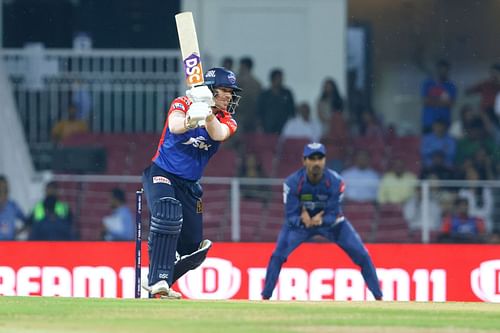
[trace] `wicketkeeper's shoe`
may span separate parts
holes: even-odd
[[[171,299],[181,299],[182,295],[179,293],[173,290],[169,287],[167,282],[165,280],[161,280],[154,284],[155,285],[150,286],[145,283],[142,284],[142,287],[151,294],[154,298]]]

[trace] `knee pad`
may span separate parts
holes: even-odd
[[[181,230],[183,220],[182,213],[182,207],[181,203],[177,199],[170,197],[165,197],[160,199],[153,203],[152,207],[151,218],[151,223],[150,230],[155,233],[168,235],[169,234],[179,234]]]

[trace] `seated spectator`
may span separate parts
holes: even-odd
[[[449,133],[452,137],[458,140],[464,137],[465,133],[468,131],[470,126],[473,119],[477,117],[477,112],[470,104],[466,104],[461,107],[460,112],[460,118],[452,122],[452,125],[450,126]]]
[[[126,202],[125,192],[117,187],[111,190],[111,207],[112,211],[111,215],[105,216],[102,221],[104,234],[103,237],[105,241],[121,241],[134,240],[135,233],[134,226],[134,221],[130,209],[127,207]]]
[[[477,217],[469,215],[468,199],[458,197],[455,201],[454,210],[451,215],[444,218],[442,224],[441,233],[439,237],[439,241],[453,243],[479,243],[484,242],[486,235],[484,221]]]
[[[464,137],[458,141],[457,145],[455,162],[458,164],[462,164],[467,158],[473,158],[477,151],[483,146],[487,153],[491,157],[493,162],[496,162],[499,158],[500,153],[498,150],[494,140],[487,132],[482,119],[477,116],[471,123],[469,130],[466,132]]]
[[[460,189],[458,193],[458,197],[467,199],[468,205],[468,214],[482,219],[485,225],[486,231],[491,232],[493,228],[493,220],[492,222],[494,203],[493,194],[491,188],[487,187],[469,187]],[[472,167],[467,169],[465,179],[472,182],[480,180],[479,178],[479,174],[475,168]]]
[[[251,178],[263,178],[267,177],[258,158],[256,154],[252,153],[247,153],[242,158],[238,173],[238,177]],[[241,197],[244,199],[256,199],[261,201],[264,203],[268,203],[271,198],[272,193],[270,188],[268,185],[254,184],[241,184]]]
[[[378,173],[370,166],[370,157],[367,151],[360,150],[356,153],[354,165],[343,171],[341,175],[346,185],[346,189],[344,193],[345,198],[348,200],[360,202],[372,202],[376,201],[377,197],[380,180]]]
[[[421,144],[421,154],[424,168],[431,165],[432,157],[433,153],[437,151],[443,152],[445,156],[445,164],[450,167],[452,167],[455,156],[456,150],[456,143],[454,139],[447,134],[447,126],[445,122],[441,120],[438,120],[433,123],[432,128],[432,132],[428,134],[424,135]]]
[[[63,202],[58,199],[58,193],[57,184],[54,182],[49,182],[46,187],[44,199],[36,204],[29,220],[29,224],[31,228],[29,235],[29,240],[43,240],[47,241],[60,240],[72,240],[76,239],[76,234],[73,227],[72,215],[68,204]]]
[[[422,169],[420,177],[422,179],[428,179],[430,175],[436,175],[437,179],[444,180],[451,180],[455,178],[454,172],[453,168],[446,164],[445,159],[445,155],[443,151],[437,150],[432,153],[431,163],[427,166]]]
[[[317,122],[311,119],[310,108],[307,103],[301,103],[297,108],[295,117],[288,120],[285,124],[281,134],[281,142],[289,138],[304,138],[308,139],[312,142],[318,142],[321,136],[321,125]]]
[[[15,240],[18,232],[21,228],[22,224],[26,221],[26,217],[22,211],[19,207],[17,203],[9,199],[9,188],[7,179],[4,175],[0,175],[0,240]]]
[[[368,138],[371,138],[375,140],[383,141],[384,137],[384,130],[382,125],[378,118],[376,117],[375,113],[369,110],[366,110],[361,113],[361,117],[360,132],[361,136]]]
[[[378,203],[383,204],[389,203],[392,204],[402,204],[414,196],[415,189],[417,185],[417,178],[412,172],[406,171],[403,161],[400,159],[395,159],[393,162],[392,169],[384,174],[380,183],[378,194]]]
[[[77,113],[78,111],[75,105],[69,105],[67,112],[67,119],[58,121],[52,128],[52,139],[55,144],[59,143],[65,139],[75,134],[84,133],[88,133],[88,126],[86,121],[81,119],[77,119]]]
[[[438,197],[439,193],[435,187],[430,189],[429,203],[429,217],[423,217],[422,204],[422,198],[421,191],[417,191],[415,195],[406,202],[403,207],[403,215],[408,224],[410,231],[417,231],[422,229],[423,221],[429,222],[430,230],[433,231],[437,231],[440,229],[442,217],[442,210],[439,203]]]
[[[491,180],[495,179],[495,169],[492,157],[489,154],[486,147],[482,146],[481,145],[474,155],[473,160],[474,167],[476,168],[479,176],[479,179],[484,180]]]

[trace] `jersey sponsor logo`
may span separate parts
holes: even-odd
[[[159,183],[163,183],[166,184],[171,185],[171,181],[167,178],[163,176],[153,176],[153,184]]]
[[[207,151],[209,150],[209,148],[213,145],[206,143],[206,138],[202,136],[199,136],[195,138],[191,137],[190,139],[185,142],[184,142],[181,144],[187,145],[191,145],[196,148]]]

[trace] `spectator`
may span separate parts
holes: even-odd
[[[126,203],[126,199],[125,192],[117,187],[111,190],[111,207],[112,211],[111,215],[106,216],[103,218],[103,222],[104,240],[109,241],[121,241],[134,240],[134,224],[132,214]]]
[[[85,88],[83,84],[78,80],[74,84],[72,88],[71,100],[73,104],[77,110],[76,118],[80,120],[87,121],[89,120],[92,109],[92,99],[89,90]]]
[[[376,201],[379,187],[380,178],[377,172],[370,167],[370,157],[367,151],[360,150],[356,153],[354,165],[343,171],[341,175],[346,184],[345,198],[352,201],[365,202]]]
[[[422,122],[422,128],[424,133],[430,132],[432,125],[437,119],[441,119],[448,126],[450,125],[451,117],[451,110],[457,96],[457,89],[454,83],[449,78],[450,64],[445,60],[439,60],[436,65],[436,73],[435,77],[426,79],[422,85],[421,94],[423,99]]]
[[[244,57],[240,61],[239,71],[237,80],[242,90],[240,93],[241,97],[238,108],[237,120],[238,122],[238,132],[235,134],[252,132],[256,131],[258,123],[257,114],[257,100],[262,90],[261,84],[255,77],[252,72],[253,67],[253,63],[252,59],[248,57]]]
[[[243,155],[240,166],[238,172],[238,177],[251,178],[263,178],[268,177],[263,170],[261,162],[258,159],[257,154],[249,152]],[[247,199],[256,199],[261,201],[265,204],[267,204],[272,194],[270,187],[266,185],[247,184],[243,184],[241,187],[241,194],[242,198]]]
[[[487,187],[469,187],[460,189],[458,193],[459,197],[467,199],[468,205],[468,214],[482,219],[484,222],[486,231],[491,232],[493,229],[493,223],[492,219],[494,204],[493,194],[491,188]],[[480,180],[479,178],[479,174],[474,167],[467,168],[465,180],[473,182]]]
[[[451,180],[455,178],[454,171],[452,167],[446,164],[445,155],[444,151],[439,150],[435,150],[431,155],[431,161],[429,165],[424,167],[421,172],[420,179],[429,179],[430,175],[435,175],[437,179],[444,180]]]
[[[221,66],[225,69],[231,71],[233,71],[234,62],[232,57],[228,56],[226,56],[222,59]]]
[[[500,63],[496,63],[491,66],[490,71],[490,77],[466,89],[466,94],[479,94],[481,98],[480,104],[480,108],[483,113],[486,114],[490,121],[497,126],[499,125],[499,121],[498,117],[494,111],[495,99],[498,93],[500,93]]]
[[[308,139],[312,142],[318,142],[321,137],[321,125],[317,122],[312,119],[311,116],[310,106],[305,102],[302,102],[297,108],[297,113],[295,117],[288,120],[285,124],[281,134],[281,142],[289,138],[304,138]]]
[[[417,185],[417,177],[412,173],[405,170],[404,162],[397,157],[393,162],[392,170],[389,171],[384,174],[381,181],[378,193],[378,202],[381,204],[402,204],[414,196],[415,189]]]
[[[67,119],[58,121],[52,129],[52,138],[54,143],[59,143],[65,139],[75,134],[88,132],[88,126],[86,121],[77,118],[77,108],[72,104],[68,107],[67,114]]]
[[[283,73],[281,69],[273,69],[270,74],[271,85],[269,89],[263,91],[259,96],[257,106],[258,118],[262,128],[265,133],[271,133],[280,134],[284,125],[289,118],[293,117],[295,105],[293,96],[291,91],[283,85]]]
[[[374,140],[383,141],[384,137],[384,130],[379,120],[376,116],[374,112],[370,110],[364,110],[361,114],[360,132],[361,136],[374,139]]]
[[[403,205],[403,214],[406,221],[411,232],[421,230],[423,225],[423,221],[427,221],[431,223],[429,225],[431,231],[437,231],[440,229],[442,217],[442,210],[439,203],[438,193],[435,187],[432,187],[430,191],[429,202],[429,217],[423,217],[422,206],[422,195],[420,190]]]
[[[19,207],[17,203],[9,199],[9,188],[7,179],[4,175],[0,175],[0,240],[15,240],[18,232],[21,228],[21,224],[25,222],[26,218],[23,212]]]
[[[455,201],[454,210],[451,215],[444,218],[442,223],[441,234],[439,237],[439,241],[443,242],[462,243],[480,243],[484,241],[485,233],[485,226],[483,220],[477,217],[469,215],[468,199],[458,197]]]
[[[344,108],[344,103],[343,99],[340,95],[337,85],[334,79],[330,78],[326,78],[323,83],[321,93],[317,105],[317,111],[319,120],[322,125],[322,135],[327,135],[329,131],[330,123],[333,114],[343,112]]]
[[[460,118],[454,121],[451,126],[449,130],[449,134],[454,138],[458,140],[459,139],[463,138],[465,134],[469,129],[473,120],[477,115],[477,114],[473,107],[469,104],[466,104],[461,107],[460,112]]]
[[[477,151],[482,147],[486,150],[494,163],[499,159],[499,151],[495,142],[488,134],[484,125],[484,121],[480,118],[476,117],[471,122],[468,132],[466,132],[464,137],[458,141],[457,145],[455,162],[458,164],[462,164],[467,159],[473,159]]]
[[[29,224],[31,228],[29,240],[45,240],[49,241],[58,240],[72,240],[76,239],[72,221],[72,215],[68,204],[59,200],[57,183],[53,182],[49,182],[46,186],[45,194],[45,198],[36,204],[29,220]]]
[[[456,141],[447,133],[446,121],[438,119],[432,124],[432,133],[426,134],[423,138],[421,144],[421,154],[424,167],[427,167],[431,165],[433,153],[437,151],[443,152],[445,157],[445,162],[447,166],[452,167],[455,156],[456,150]]]

